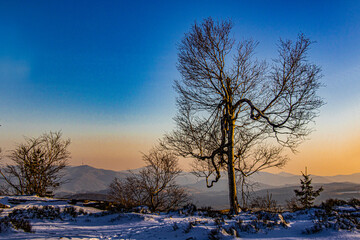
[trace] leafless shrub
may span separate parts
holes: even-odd
[[[26,194],[36,194],[40,196],[51,196],[54,190],[59,187],[62,182],[62,175],[61,170],[67,166],[67,162],[70,157],[68,147],[70,143],[69,139],[63,141],[61,132],[51,132],[49,133],[45,133],[39,137],[35,138],[25,138],[25,143],[19,145],[16,149],[11,151],[9,157],[12,162],[0,170],[1,177],[6,183],[11,193],[23,195]]]
[[[145,205],[149,207],[151,211],[162,211],[175,209],[187,203],[188,201],[188,196],[183,188],[179,186],[175,183],[175,178],[180,174],[180,169],[178,166],[178,158],[172,153],[155,147],[148,155],[144,154],[143,159],[148,165],[138,173],[130,172],[130,175],[124,179],[115,178],[110,186],[109,195],[110,199],[116,201],[125,207],[129,208],[140,205]]]
[[[260,196],[253,198],[251,203],[250,207],[255,209],[258,210],[274,212],[279,212],[281,209],[276,200],[272,199],[272,194],[268,192],[266,196]]]
[[[296,211],[302,209],[302,207],[298,201],[296,197],[291,198],[290,200],[286,200],[286,205],[288,210],[289,209],[291,211]]]

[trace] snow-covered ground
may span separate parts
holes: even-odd
[[[328,219],[331,224],[318,233],[310,234],[304,234],[305,230],[314,226],[314,222],[320,222],[325,215],[315,214],[320,209],[312,209],[308,211],[299,211],[294,213],[286,212],[281,215],[264,212],[253,213],[245,212],[231,218],[224,215],[211,216],[206,212],[194,212],[190,215],[188,209],[178,212],[154,214],[146,213],[111,213],[80,205],[71,205],[65,201],[48,198],[41,198],[34,196],[20,197],[0,197],[0,203],[9,207],[2,210],[1,217],[3,218],[9,215],[13,218],[27,218],[32,226],[32,232],[26,232],[12,228],[1,229],[0,239],[144,239],[148,240],[153,239],[241,239],[245,238],[256,239],[360,239],[360,230],[353,226],[351,230],[335,230],[336,226],[343,223],[351,225],[345,218],[336,224],[336,220],[341,218],[337,216],[355,216],[356,221],[360,220],[360,211],[358,207],[348,206],[336,207],[336,214]],[[322,222],[324,226],[328,223]]]

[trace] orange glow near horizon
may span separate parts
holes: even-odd
[[[295,154],[289,153],[290,160],[286,166],[282,169],[273,169],[268,172],[276,172],[283,171],[295,174],[300,174],[307,167],[310,174],[326,176],[357,173],[360,172],[360,137],[347,139],[343,137],[336,138],[338,139],[332,138],[325,139],[319,138],[305,142],[298,148],[299,152]]]
[[[356,173],[360,172],[360,136],[356,127],[353,131],[343,129],[339,130],[345,132],[342,134],[334,132],[330,133],[325,131],[317,132],[311,135],[311,138],[300,145],[296,154],[288,152],[290,159],[286,166],[281,169],[269,169],[265,171],[275,173],[283,171],[295,174],[300,174],[307,167],[310,174],[324,176]],[[157,142],[158,136],[151,134],[140,133],[134,134],[115,134],[95,134],[79,137],[71,137],[72,142],[69,149],[71,153],[72,157],[68,164],[73,165],[80,165],[84,164],[99,168],[118,171],[138,168],[144,166],[142,159],[142,153],[147,153]],[[24,139],[19,139],[9,142],[4,139],[0,142],[3,152],[2,154],[4,158],[8,151],[14,148],[17,143],[21,143]],[[190,170],[191,159],[180,159],[180,165],[183,170]]]
[[[71,165],[81,165],[83,164],[98,168],[113,170],[127,170],[141,167],[144,165],[142,161],[142,153],[145,153],[152,147],[151,140],[143,136],[141,137],[97,137],[85,138],[85,137],[73,139],[71,146],[72,159],[70,162]]]
[[[95,126],[91,126],[78,124],[75,128],[66,127],[63,132],[63,137],[71,139],[70,151],[73,158],[69,161],[69,165],[77,165],[86,164],[97,168],[108,169],[118,171],[138,168],[144,166],[142,159],[142,153],[146,153],[157,143],[157,139],[161,137],[164,132],[170,131],[172,127],[161,123],[152,121],[152,123],[138,123],[135,125],[123,125]],[[294,154],[288,151],[289,161],[285,167],[281,169],[269,169],[265,171],[276,173],[282,171],[288,172],[294,174],[300,174],[307,167],[310,174],[324,176],[356,173],[360,172],[360,125],[356,123],[360,122],[360,113],[352,114],[353,109],[359,109],[356,104],[351,108],[338,111],[333,116],[329,116],[329,110],[327,114],[322,114],[316,122],[316,131],[310,135],[308,140],[304,141],[298,148],[298,152]],[[17,127],[13,126],[5,126],[10,130],[0,135],[0,146],[2,149],[3,161],[6,162],[6,153],[24,141],[23,136],[20,132],[29,137],[35,137],[40,135],[41,131],[33,126],[27,126]],[[180,159],[180,165],[183,170],[191,170],[190,164],[192,159]],[[352,118],[343,118],[352,115]],[[4,126],[0,130],[5,130]]]
[[[290,160],[284,168],[280,169],[269,169],[268,172],[278,172],[283,171],[295,174],[301,174],[305,167],[308,167],[309,173],[315,175],[330,176],[328,175],[350,174],[360,172],[360,166],[359,162],[360,158],[360,137],[347,138],[343,136],[338,138],[331,138],[315,137],[314,139],[306,141],[298,148],[298,153],[295,154],[289,153]],[[152,146],[156,143],[156,139],[141,137],[100,137],[92,138],[86,137],[73,139],[71,147],[72,156],[71,165],[79,165],[84,164],[99,168],[114,170],[125,170],[143,167],[142,157],[142,153],[147,153]],[[182,159],[179,165],[185,170],[190,170],[190,159]]]

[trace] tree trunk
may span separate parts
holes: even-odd
[[[241,178],[241,190],[242,202],[242,206],[240,207],[244,208],[247,208],[246,196],[245,191],[245,178],[243,175]]]
[[[228,136],[228,145],[229,143],[228,150],[228,154],[227,152],[228,158],[228,178],[229,192],[230,212],[233,214],[238,214],[239,212],[239,208],[237,199],[236,180],[234,164],[234,123],[232,119],[229,123]]]

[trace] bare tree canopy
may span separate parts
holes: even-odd
[[[70,143],[69,139],[63,141],[61,132],[49,132],[51,133],[46,133],[36,138],[25,138],[25,143],[19,145],[16,149],[11,151],[9,157],[12,161],[11,164],[7,164],[4,168],[0,169],[1,178],[4,179],[11,192],[15,194],[36,194],[40,196],[47,196],[52,195],[53,191],[61,185],[63,176],[61,172],[62,169],[67,166],[67,162],[70,158],[70,152],[67,150]]]
[[[315,94],[320,86],[321,69],[308,61],[308,51],[312,42],[301,33],[295,42],[288,40],[280,40],[279,45],[278,56],[270,63],[254,59],[255,50],[258,43],[252,40],[235,41],[231,36],[232,23],[228,21],[215,22],[210,17],[199,24],[195,23],[191,29],[184,37],[179,46],[177,67],[182,76],[181,80],[175,82],[175,88],[178,93],[177,103],[178,113],[175,118],[176,128],[173,132],[165,136],[164,145],[176,151],[179,155],[196,159],[202,162],[207,170],[207,179],[212,176],[212,181],[207,181],[209,187],[219,180],[222,168],[228,172],[230,208],[234,214],[238,212],[236,188],[235,169],[246,175],[256,170],[260,170],[273,166],[280,166],[284,164],[286,159],[280,155],[281,149],[264,145],[258,147],[259,151],[252,151],[252,160],[245,162],[244,160],[250,145],[256,145],[273,136],[281,146],[290,148],[294,151],[297,146],[310,132],[308,125],[317,115],[317,110],[324,102]]]
[[[153,148],[149,154],[143,154],[143,160],[148,165],[138,173],[134,173],[130,172],[130,176],[125,179],[121,179],[115,178],[110,186],[109,197],[127,208],[142,205],[146,205],[153,211],[175,209],[184,204],[188,201],[188,197],[184,189],[176,184],[175,179],[180,173],[181,171],[178,165],[178,158],[171,152],[157,148]]]

